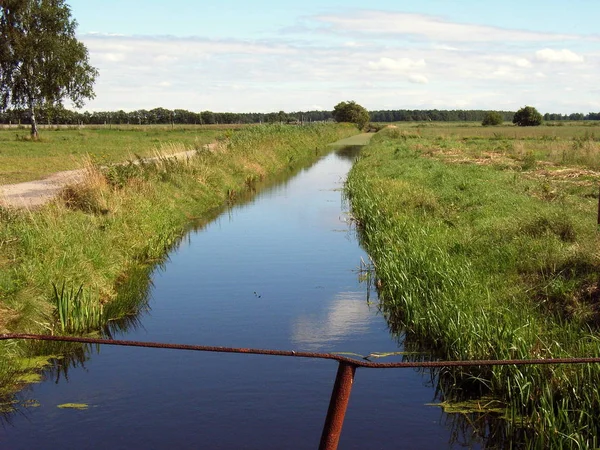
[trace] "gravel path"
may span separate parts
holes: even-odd
[[[48,202],[56,196],[65,186],[82,182],[85,174],[85,170],[81,169],[55,173],[45,179],[14,184],[0,186],[0,205],[5,207],[14,208],[33,208],[38,207]]]

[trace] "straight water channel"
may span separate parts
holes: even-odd
[[[201,230],[192,231],[153,274],[148,311],[140,319],[141,327],[113,336],[120,339],[206,345],[367,354],[400,350],[372,296],[367,302],[367,285],[359,283],[357,271],[362,258],[368,260],[349,224],[340,189],[359,149],[348,148],[335,151],[280,185],[264,189],[249,202],[231,208]],[[15,449],[152,448],[317,449],[338,364],[333,361],[251,355],[235,355],[103,346],[84,363],[57,378],[50,377],[21,394],[24,399],[36,400],[40,406],[22,409],[0,428],[0,447]],[[415,448],[454,448],[455,432],[439,408],[425,405],[435,400],[429,377],[410,369],[358,369],[340,444],[340,449]],[[61,409],[56,406],[66,403],[87,403],[87,410]]]

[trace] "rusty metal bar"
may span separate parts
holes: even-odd
[[[319,450],[336,450],[338,446],[339,441],[350,396],[353,384],[356,367],[356,365],[340,361],[331,397],[327,415],[323,429],[320,443]]]
[[[320,353],[296,351],[276,350],[206,346],[182,344],[170,344],[151,342],[104,339],[78,337],[24,334],[0,334],[0,341],[13,339],[20,340],[31,340],[54,341],[134,347],[156,348],[180,350],[212,352],[249,354],[283,356],[332,360],[349,363],[357,367],[374,368],[427,368],[490,366],[517,365],[532,365],[575,364],[600,363],[600,357],[555,358],[543,359],[490,360],[450,361],[407,361],[391,363],[378,363],[372,362],[367,359],[355,359],[334,353]]]
[[[0,334],[0,341],[13,339],[70,342],[88,344],[97,344],[119,346],[168,349],[211,352],[266,355],[324,359],[339,361],[339,365],[320,442],[320,450],[336,450],[338,445],[357,367],[376,368],[390,368],[459,367],[539,364],[543,365],[558,364],[569,364],[600,363],[600,357],[505,360],[438,361],[425,361],[386,363],[376,363],[363,359],[354,359],[334,353],[322,353],[244,348],[221,347],[179,344],[172,344],[77,337],[25,334]]]

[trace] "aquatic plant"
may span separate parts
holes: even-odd
[[[66,287],[66,282],[64,281],[59,289],[53,282],[53,301],[56,309],[56,313],[61,333],[86,333],[93,330],[97,330],[103,322],[103,308],[101,303],[90,295],[85,292],[82,283],[76,290],[74,286]]]

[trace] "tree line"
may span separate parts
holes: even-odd
[[[84,112],[70,110],[59,106],[38,107],[36,116],[39,123],[53,125],[93,125],[114,124],[123,125],[182,124],[186,125],[203,124],[245,124],[268,123],[296,123],[319,122],[333,120],[333,111],[301,111],[287,113],[283,111],[268,113],[241,113],[205,111],[197,112],[181,109],[168,109],[160,107],[148,110],[142,109],[127,112],[123,110]],[[378,110],[369,112],[371,122],[433,121],[438,122],[481,122],[489,111],[485,110]],[[15,109],[0,110],[0,124],[30,124],[30,117],[28,109]],[[542,117],[547,121],[600,120],[600,113],[587,113],[561,114],[547,113]],[[512,122],[515,112],[511,111],[495,111],[507,122]]]
[[[569,121],[592,120],[600,120],[600,112],[596,113],[591,112],[587,114],[578,113],[566,114],[545,113],[543,117],[545,121]]]
[[[143,109],[127,112],[123,110],[111,111],[78,112],[59,107],[40,107],[37,111],[36,116],[39,123],[51,125],[57,124],[66,125],[92,125],[115,124],[123,125],[130,124],[144,125],[161,124],[243,124],[266,123],[293,123],[323,121],[332,120],[332,111],[312,111],[287,113],[283,111],[268,113],[241,113],[205,111],[197,112],[181,109],[172,110],[160,107],[149,110]],[[30,124],[29,111],[20,109],[8,109],[0,112],[0,124]]]

